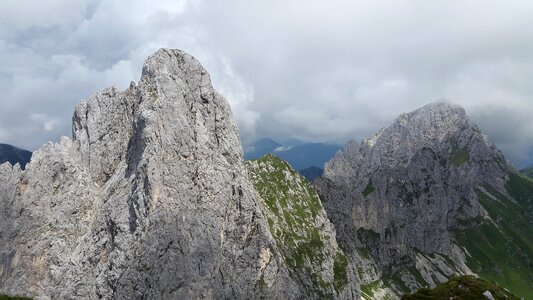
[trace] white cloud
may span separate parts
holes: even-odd
[[[440,99],[447,99],[462,105],[498,145],[517,163],[531,161],[533,114],[533,39],[533,2],[522,0],[507,2],[474,0],[464,1],[356,1],[334,0],[328,2],[295,0],[253,1],[160,0],[148,1],[105,0],[29,2],[22,0],[4,5],[0,15],[0,77],[1,98],[0,127],[7,133],[2,136],[3,141],[31,148],[70,132],[70,116],[75,103],[100,89],[113,84],[124,88],[132,80],[138,80],[143,60],[159,47],[180,48],[198,57],[211,74],[215,87],[229,100],[245,141],[263,136],[342,142],[349,138],[361,139],[391,122],[396,115]],[[47,127],[27,120],[30,109],[58,121]]]
[[[51,117],[41,113],[32,113],[29,115],[29,119],[36,122],[41,125],[43,130],[48,131],[52,131],[56,129],[56,127],[61,123],[58,119]]]
[[[16,31],[35,28],[42,29],[51,28],[57,26],[71,26],[83,20],[85,13],[92,1],[49,0],[45,1],[21,0],[12,1],[8,0],[2,2],[2,6],[0,10],[0,36],[7,34],[7,30]]]
[[[9,137],[9,133],[5,130],[1,128],[0,129],[0,140],[7,140]]]

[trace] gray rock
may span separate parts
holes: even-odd
[[[490,291],[486,291],[481,294],[488,300],[495,300],[495,299]]]
[[[464,228],[476,219],[487,217],[487,213],[477,200],[476,190],[487,184],[503,191],[511,167],[501,153],[466,115],[462,108],[446,103],[432,103],[413,112],[401,115],[388,127],[381,130],[360,144],[352,141],[330,161],[326,163],[323,177],[314,183],[329,216],[336,228],[339,245],[348,252],[354,264],[367,267],[361,270],[362,285],[378,280],[385,275],[399,274],[397,278],[382,283],[396,290],[397,295],[426,285],[433,286],[451,275],[473,273],[465,264],[465,253],[457,247],[452,232]],[[360,255],[361,249],[371,252],[367,259]],[[414,274],[409,268],[418,270]]]
[[[196,59],[182,51],[163,49],[146,59],[138,86],[134,84],[124,91],[109,88],[80,103],[75,110],[73,118],[73,139],[63,138],[59,144],[48,143],[35,152],[25,172],[4,163],[0,169],[0,290],[5,293],[26,295],[41,299],[141,299],[298,298],[303,291],[291,277],[285,263],[278,254],[276,243],[269,231],[268,225],[258,205],[258,196],[249,180],[243,161],[237,128],[226,100],[212,88],[209,75]],[[267,284],[258,284],[261,278]]]

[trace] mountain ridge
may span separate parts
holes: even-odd
[[[35,152],[26,171],[6,163],[0,167],[0,291],[9,294],[21,294],[39,298],[100,298],[105,299],[128,298],[239,298],[256,297],[293,299],[307,293],[291,276],[285,261],[279,255],[278,246],[258,205],[259,197],[249,179],[243,162],[237,127],[227,101],[213,89],[208,73],[195,58],[180,50],[161,49],[146,59],[140,81],[123,91],[112,88],[102,90],[77,106],[73,116],[73,139],[63,137],[58,144],[48,143]]]
[[[506,213],[502,208],[490,209],[490,199],[498,197],[511,206],[515,201],[508,188],[517,172],[496,147],[470,120],[463,109],[455,105],[440,102],[429,104],[410,113],[400,115],[390,126],[383,129],[359,144],[352,141],[330,161],[325,166],[324,175],[315,184],[330,218],[336,227],[339,243],[344,249],[350,249],[352,261],[361,268],[370,269],[361,274],[362,288],[395,295],[411,291],[426,284],[433,286],[455,275],[478,273],[488,276],[474,261],[479,258],[469,256],[476,246],[468,243],[468,235],[485,236],[476,229],[485,226],[496,232],[501,230],[482,220],[494,220]],[[532,292],[533,287],[527,287],[527,279],[508,281],[508,276],[514,276],[511,270],[506,268],[505,275],[490,278],[522,295]],[[533,256],[532,249],[523,242],[522,238],[502,237],[510,245],[528,253],[525,257]],[[493,257],[483,261],[482,266],[495,261]],[[516,217],[527,221],[527,215],[521,213]],[[533,272],[526,268],[524,275],[529,278]],[[517,179],[525,189],[529,184]],[[366,258],[359,255],[361,251],[369,253]],[[494,195],[494,190],[506,197]],[[474,230],[470,234],[462,235],[469,230]],[[362,297],[371,298],[369,292]]]
[[[519,296],[533,295],[533,214],[533,180],[518,172],[480,129],[468,117],[463,108],[441,101],[398,116],[392,124],[359,143],[351,141],[324,165],[323,175],[309,183],[284,159],[270,154],[245,163],[237,127],[227,100],[212,87],[209,74],[194,57],[180,50],[160,49],[145,61],[140,80],[122,91],[107,87],[76,106],[72,120],[72,139],[63,137],[59,143],[47,143],[34,152],[26,171],[18,164],[0,163],[0,292],[41,298],[90,299],[182,298],[385,299],[397,299],[422,287],[434,287],[457,275],[472,274],[496,282]],[[263,140],[263,146],[281,148],[275,153],[286,153],[291,150],[273,141]]]

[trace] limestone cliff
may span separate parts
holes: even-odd
[[[315,183],[328,215],[336,227],[339,245],[345,249],[351,260],[360,270],[363,298],[384,298],[387,293],[394,297],[422,286],[434,286],[453,275],[474,273],[483,274],[509,288],[516,287],[526,295],[533,290],[530,279],[533,269],[529,262],[533,256],[532,233],[515,227],[531,228],[528,213],[533,197],[527,194],[533,183],[515,170],[490,140],[470,120],[462,108],[446,103],[433,103],[410,113],[400,115],[392,124],[359,144],[352,141],[330,161],[326,164],[323,177]],[[482,246],[470,243],[472,239],[484,240],[488,233],[478,231],[491,230],[502,239],[497,242],[505,244],[497,251],[490,252],[494,246],[487,242]],[[497,260],[507,252],[519,254],[520,259],[516,262]],[[514,271],[507,264],[519,265],[522,261],[526,266],[522,273]],[[506,217],[511,206],[516,212],[516,221]],[[517,229],[517,239],[504,226]],[[520,186],[521,192],[512,187],[513,183]],[[512,280],[524,275],[525,279]]]
[[[10,294],[20,294],[42,299],[147,299],[300,298],[304,288],[290,276],[288,267],[280,255],[265,218],[257,204],[259,197],[250,182],[243,161],[238,132],[227,101],[212,88],[209,75],[196,59],[182,51],[161,49],[146,60],[140,81],[122,92],[114,88],[105,89],[77,106],[73,118],[73,139],[63,138],[59,144],[48,143],[35,152],[26,170],[6,164],[0,165],[0,291]]]

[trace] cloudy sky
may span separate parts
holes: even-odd
[[[258,137],[287,138],[291,137],[305,140],[342,143],[351,138],[361,139],[389,123],[400,113],[410,111],[429,102],[443,99],[464,106],[469,114],[512,160],[519,166],[533,162],[533,1],[517,1],[463,0],[459,1],[395,0],[361,1],[344,0],[315,1],[185,0],[179,1],[73,0],[0,0],[0,141],[33,150],[49,140],[57,141],[61,135],[70,136],[71,114],[76,103],[103,88],[112,85],[124,88],[132,81],[138,81],[143,60],[160,47],[180,48],[196,56],[210,72],[216,88],[228,98],[238,122],[243,140],[248,143]]]

